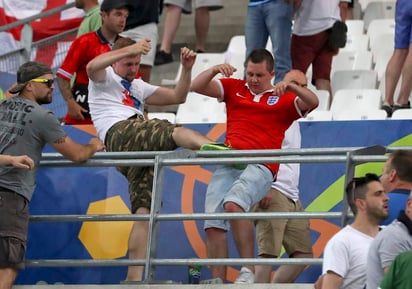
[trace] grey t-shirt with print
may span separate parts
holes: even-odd
[[[38,104],[26,98],[18,96],[15,96],[0,102],[0,154],[17,155],[27,155],[33,159],[35,163],[35,170],[20,169],[7,166],[0,167],[0,188],[11,190],[23,196],[30,201],[35,187],[35,183],[37,168],[41,158],[41,154],[46,143],[51,143],[65,136],[65,134],[58,120],[52,112],[42,107]]]

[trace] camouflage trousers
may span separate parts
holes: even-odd
[[[113,125],[106,134],[105,142],[107,151],[116,152],[139,151],[161,151],[174,150],[177,146],[172,137],[173,130],[177,126],[165,120],[154,119],[150,120],[143,120],[136,118],[121,121]],[[132,167],[117,167],[117,170],[123,174],[127,178],[129,185],[129,191],[132,210],[134,214],[138,208],[142,207],[150,209],[151,205],[151,200],[153,181],[153,167],[130,166]]]

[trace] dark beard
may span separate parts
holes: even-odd
[[[52,102],[52,98],[48,98],[46,95],[45,97],[36,99],[37,103],[40,105],[46,104],[50,104]]]

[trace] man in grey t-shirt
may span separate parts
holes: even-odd
[[[18,167],[0,166],[0,289],[11,289],[19,270],[24,268],[24,259],[27,237],[27,231],[29,220],[29,205],[35,186],[35,179],[43,148],[48,143],[57,151],[70,160],[78,162],[85,161],[97,151],[104,149],[103,143],[98,139],[93,137],[87,145],[77,144],[66,135],[56,117],[48,110],[41,107],[42,104],[49,104],[52,100],[52,92],[54,88],[52,70],[47,66],[37,62],[27,62],[20,67],[17,73],[17,83],[9,92],[19,95],[10,98],[0,103],[0,154],[9,155],[26,155],[32,161],[28,169]]]
[[[367,260],[367,288],[377,288],[383,278],[384,274],[389,268],[395,258],[402,252],[412,250],[412,190],[406,202],[405,210],[400,212],[398,218],[396,219],[389,225],[382,230],[372,242],[369,249]]]

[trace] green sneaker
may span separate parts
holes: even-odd
[[[203,144],[200,148],[200,150],[206,151],[211,150],[230,150],[234,149],[228,146],[223,143],[209,143],[207,144]],[[235,168],[240,170],[244,170],[247,166],[247,164],[232,164],[231,166]]]

